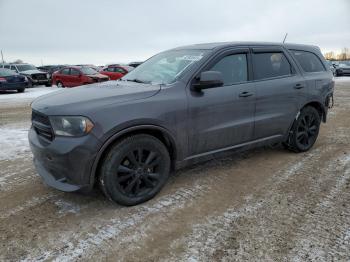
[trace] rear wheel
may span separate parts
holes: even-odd
[[[313,107],[308,106],[302,109],[298,118],[293,125],[291,132],[289,136],[288,141],[285,145],[290,150],[297,152],[304,152],[309,150],[314,144],[318,136],[321,120],[319,112]]]
[[[56,83],[58,88],[64,88],[64,86],[62,82],[61,81],[57,81],[57,83]]]
[[[18,94],[19,93],[23,93],[25,90],[25,88],[20,88],[22,89],[17,89]]]
[[[149,135],[135,135],[124,139],[117,143],[108,153],[102,165],[100,177],[100,185],[103,191],[108,198],[120,204],[129,206],[138,204],[146,201],[152,198],[159,192],[166,182],[168,178],[170,169],[170,158],[167,149],[161,141],[154,137]]]

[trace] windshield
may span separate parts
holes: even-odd
[[[122,78],[122,80],[129,81],[133,81],[142,83],[161,84],[168,84],[172,83],[176,80],[178,76],[188,68],[202,59],[204,55],[207,51],[203,50],[189,50],[177,50],[167,51],[154,56],[139,66]]]
[[[83,74],[90,75],[98,74],[99,73],[95,70],[89,67],[81,67],[80,70],[81,70]]]
[[[0,68],[0,77],[4,77],[9,76],[18,75],[18,74],[11,70],[3,68]]]
[[[26,65],[17,65],[17,68],[20,72],[30,70],[36,70],[38,69],[34,66],[29,64],[24,64]]]

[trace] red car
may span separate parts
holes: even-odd
[[[124,76],[126,74],[134,69],[133,67],[129,66],[114,65],[110,65],[106,67],[101,70],[100,73],[107,76],[112,80],[117,80]]]
[[[59,87],[72,87],[84,85],[99,82],[109,81],[109,77],[101,74],[95,70],[89,67],[81,66],[73,66],[69,67],[66,67],[52,74],[52,82],[53,84],[58,86]]]

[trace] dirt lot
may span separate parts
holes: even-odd
[[[68,260],[175,261],[210,261],[217,260],[232,261],[236,260],[313,261],[350,260],[350,78],[338,78],[336,82],[335,107],[330,111],[328,124],[322,126],[318,141],[310,152],[299,154],[292,153],[279,148],[265,148],[214,160],[177,172],[158,196],[145,204],[129,208],[118,206],[106,200],[101,194],[85,195],[59,192],[44,185],[34,170],[26,138],[30,116],[29,103],[36,96],[51,90],[31,91],[30,95],[0,94],[0,260]]]

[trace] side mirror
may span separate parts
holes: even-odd
[[[224,85],[223,77],[222,73],[218,71],[205,71],[201,73],[199,81],[193,85],[194,90],[199,91],[203,89],[206,89],[220,87]]]

